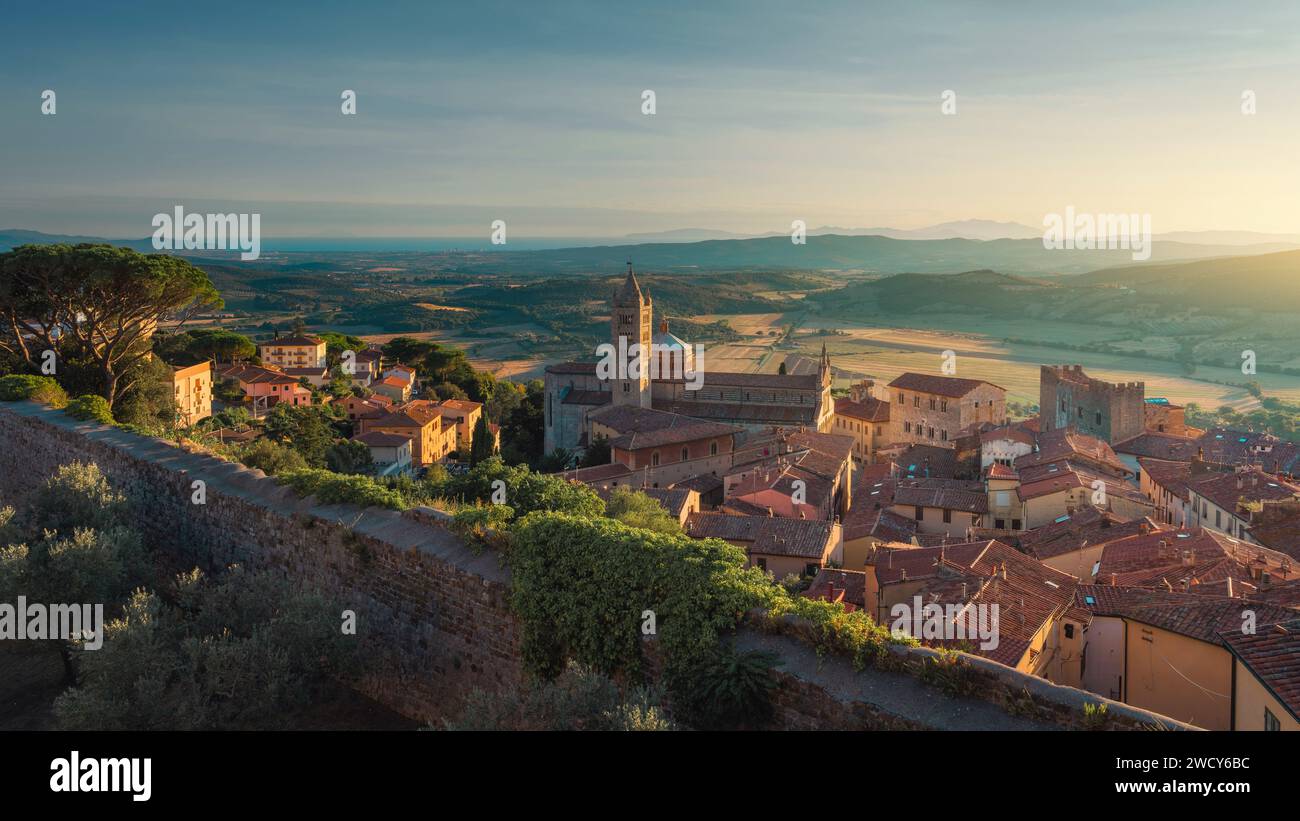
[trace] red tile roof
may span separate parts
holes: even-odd
[[[906,372],[889,383],[889,387],[899,389],[956,398],[962,398],[983,384],[1001,390],[1005,389],[987,381],[911,372]]]
[[[888,422],[890,417],[890,403],[874,397],[868,397],[865,402],[855,402],[848,398],[839,398],[835,400],[835,414],[869,422]]]
[[[1244,635],[1239,628],[1221,632],[1220,637],[1229,650],[1287,709],[1295,720],[1300,721],[1300,619],[1285,619],[1273,624],[1256,624],[1256,633]]]

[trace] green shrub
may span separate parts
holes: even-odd
[[[774,711],[771,695],[777,684],[771,670],[780,660],[776,654],[756,651],[739,652],[727,647],[701,660],[686,671],[673,703],[674,715],[698,730],[760,729],[770,721]]]
[[[85,421],[96,421],[106,425],[114,425],[115,421],[107,401],[103,397],[92,394],[85,394],[71,401],[66,407],[65,412],[77,419]]]
[[[406,504],[401,495],[366,476],[337,474],[323,469],[305,468],[284,473],[276,477],[277,481],[291,487],[302,496],[314,496],[321,504],[352,504],[364,507],[371,506],[400,510],[405,509]]]
[[[20,374],[12,374],[0,378],[0,401],[18,401],[29,400],[44,403],[56,408],[64,408],[68,403],[68,398],[63,388],[51,377]]]
[[[235,453],[237,460],[248,467],[262,470],[269,475],[276,475],[305,469],[309,466],[302,455],[288,447],[267,439],[258,439],[239,449]]]

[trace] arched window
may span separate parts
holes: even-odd
[[[718,445],[716,441],[712,441],[710,444],[710,456],[716,456],[718,452]]]
[[[688,461],[689,457],[689,451],[687,447],[682,447],[680,454],[681,454],[680,459],[683,462]]]
[[[658,451],[654,451],[651,456],[651,465],[657,467],[660,463],[660,456]]]

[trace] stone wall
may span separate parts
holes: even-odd
[[[207,572],[238,562],[253,568],[277,568],[332,595],[357,614],[357,634],[384,662],[363,684],[363,692],[397,711],[418,720],[433,720],[452,714],[465,693],[475,687],[496,690],[520,681],[517,625],[507,606],[508,578],[496,555],[477,555],[439,523],[441,513],[427,509],[396,511],[318,505],[297,496],[260,472],[204,454],[184,452],[171,443],[71,419],[62,413],[24,403],[0,405],[0,493],[12,504],[62,464],[74,461],[93,462],[137,504],[138,525],[150,543]],[[205,481],[206,503],[193,504],[193,481]]]
[[[93,462],[137,504],[138,525],[152,544],[186,562],[212,572],[234,563],[278,570],[332,594],[357,613],[358,634],[382,659],[360,689],[403,715],[427,722],[454,715],[466,694],[475,687],[498,692],[522,681],[518,625],[508,606],[509,575],[494,552],[477,553],[445,528],[446,514],[424,507],[402,512],[323,505],[301,498],[258,471],[121,430],[74,420],[63,413],[29,403],[0,403],[0,499],[14,505],[60,465],[76,461]],[[977,697],[954,696],[919,680],[907,667],[935,654],[923,648],[898,648],[899,664],[857,672],[843,659],[819,657],[796,624],[779,631],[742,627],[738,640],[741,647],[771,650],[780,655],[775,726],[788,729],[1054,729],[1080,727],[1085,703],[1107,703],[1113,729],[1153,724],[1182,728],[1177,722],[1070,688],[1060,687],[977,657],[965,657],[981,685]],[[205,482],[205,503],[193,503],[195,480]]]

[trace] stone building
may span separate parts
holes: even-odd
[[[616,352],[631,352],[636,344],[648,346],[657,359],[654,373],[648,367],[635,374],[632,368],[605,376],[596,362],[566,362],[548,366],[545,373],[544,441],[547,454],[561,448],[572,450],[585,448],[591,439],[591,415],[603,407],[624,405],[663,411],[758,432],[776,426],[829,432],[835,411],[831,395],[831,366],[824,348],[816,374],[770,374],[715,371],[708,368],[707,357],[691,352],[691,346],[669,333],[664,322],[659,334],[652,334],[653,322],[652,298],[642,290],[629,263],[625,282],[612,299],[611,344]],[[658,365],[670,362],[667,374]]]
[[[891,444],[924,444],[955,449],[957,433],[983,423],[1002,426],[1006,421],[1006,390],[987,381],[909,372],[901,375],[889,384],[890,407],[889,418]]]
[[[1040,373],[1040,431],[1045,432],[1071,427],[1114,444],[1144,433],[1146,416],[1144,383],[1110,383],[1088,377],[1080,365],[1043,366]]]

